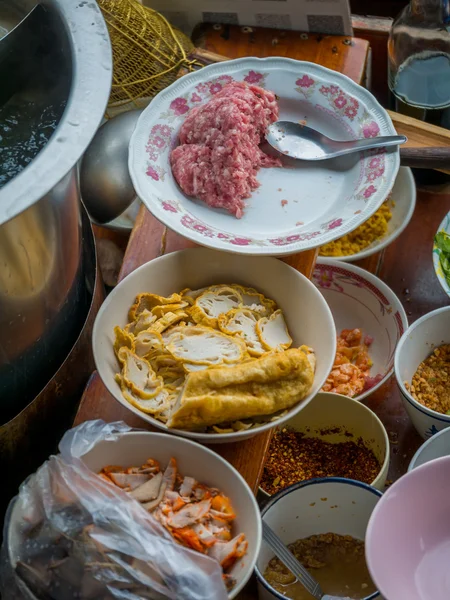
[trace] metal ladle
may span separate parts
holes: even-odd
[[[133,110],[115,116],[101,126],[96,133],[85,153],[82,160],[80,170],[80,188],[82,200],[89,214],[94,221],[100,224],[107,224],[123,213],[136,199],[136,193],[130,177],[128,166],[128,150],[131,137],[142,110]]]

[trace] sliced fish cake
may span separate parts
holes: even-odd
[[[182,302],[163,305],[158,305],[152,309],[152,313],[158,318],[160,318],[166,314],[170,312],[176,313],[179,311],[181,311],[189,306],[189,303],[185,301]]]
[[[160,333],[153,331],[141,331],[136,337],[134,341],[134,350],[137,356],[142,357],[146,357],[151,353],[155,351],[162,351],[164,347],[163,341]]]
[[[232,288],[236,289],[241,294],[243,307],[250,309],[262,317],[268,317],[277,309],[276,304],[273,300],[266,298],[263,294],[252,288],[245,287],[237,284],[232,284]]]
[[[273,350],[281,350],[289,348],[292,343],[292,339],[289,334],[282,310],[276,310],[269,318],[265,317],[258,321],[256,327],[257,334],[263,347],[268,351]]]
[[[169,343],[167,343],[166,348],[172,355],[176,359],[184,363],[189,363],[193,365],[216,365],[224,363],[239,363],[246,355],[246,347],[243,341],[235,337],[228,336],[211,328],[199,326],[182,328],[183,330],[171,336]]]
[[[130,333],[123,329],[118,326],[114,328],[115,337],[114,350],[117,357],[119,352],[122,347],[126,347],[133,351],[135,350],[134,343],[134,337]]]
[[[123,397],[132,405],[147,414],[156,415],[168,409],[173,405],[174,401],[169,391],[164,388],[153,398],[143,399],[127,386],[123,385],[121,388]]]
[[[148,309],[144,309],[140,314],[136,320],[128,324],[125,328],[127,332],[133,335],[136,335],[142,331],[147,330],[157,319],[156,315],[153,315]]]
[[[230,311],[226,314],[218,316],[218,326],[222,332],[232,335],[236,334],[244,340],[247,346],[249,353],[253,356],[261,356],[266,350],[259,338],[256,329],[258,318],[252,310],[247,308],[239,308]]]
[[[178,313],[169,312],[165,314],[160,318],[158,319],[150,326],[149,331],[156,332],[161,334],[170,327],[182,320],[188,318],[188,314],[183,311],[176,312]]]
[[[148,361],[138,356],[127,347],[122,347],[117,354],[122,367],[121,374],[116,375],[116,379],[122,387],[123,384],[139,397],[143,399],[148,399],[156,397],[163,387],[164,383],[162,378],[158,377]]]
[[[214,286],[214,289],[209,288],[196,299],[190,310],[191,317],[197,323],[204,326],[208,326],[213,328],[217,328],[217,320],[220,315],[228,312],[233,309],[239,308],[242,304],[242,298],[239,292],[231,287],[227,286]]]
[[[179,294],[175,293],[168,297],[165,297],[150,293],[140,293],[136,298],[134,303],[129,310],[129,320],[134,322],[144,310],[152,311],[153,308],[162,305],[179,303],[183,300]]]

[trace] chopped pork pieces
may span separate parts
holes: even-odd
[[[281,167],[281,161],[264,153],[259,146],[264,139],[267,127],[278,119],[278,106],[275,94],[259,87],[241,82],[231,82],[202,106],[194,107],[188,114],[181,128],[179,136],[180,145],[171,152],[170,160],[173,174],[181,189],[189,196],[198,198],[211,207],[223,208],[238,218],[242,217],[245,206],[244,200],[250,197],[253,191],[259,187],[256,175],[261,167]]]
[[[141,467],[124,468],[117,466],[107,466],[98,474],[104,479],[127,491],[169,531],[176,541],[182,545],[208,555],[219,562],[224,572],[224,580],[228,588],[232,588],[235,582],[229,572],[237,560],[246,554],[248,543],[243,532],[232,538],[232,523],[236,516],[228,498],[217,489],[209,487],[188,476],[183,477],[178,471],[176,461],[173,457],[163,471],[158,462],[151,458]]]

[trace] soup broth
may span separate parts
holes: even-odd
[[[347,535],[343,536],[332,533],[327,533],[300,539],[289,545],[288,548],[319,583],[324,593],[330,595],[337,600],[361,600],[373,594],[376,589],[370,577],[365,560],[364,542]],[[269,563],[264,574],[265,579],[278,592],[293,600],[311,600],[313,597],[282,563],[276,556]]]

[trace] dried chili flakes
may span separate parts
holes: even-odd
[[[380,464],[371,449],[367,448],[361,438],[355,441],[351,441],[332,443],[326,442],[318,437],[308,437],[303,433],[287,428],[283,428],[275,431],[269,449],[269,454],[265,464],[261,484],[264,491],[271,495],[294,483],[312,478],[336,476],[358,480],[369,484],[376,478],[380,470]]]

